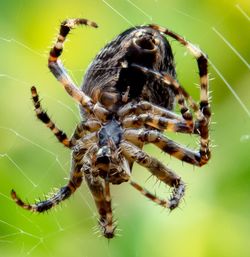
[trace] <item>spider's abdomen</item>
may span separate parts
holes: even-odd
[[[172,51],[168,41],[157,31],[147,26],[143,26],[129,29],[122,33],[103,48],[90,65],[86,73],[82,87],[83,92],[90,96],[95,102],[99,101],[106,107],[115,112],[125,102],[133,100],[143,99],[169,109],[173,109],[174,95],[171,89],[166,87],[162,82],[134,67],[133,64],[139,65],[163,74],[167,73],[175,78],[176,76]],[[107,103],[111,103],[109,107]],[[112,99],[107,100],[108,97]]]

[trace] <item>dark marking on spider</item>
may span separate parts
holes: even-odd
[[[24,203],[12,189],[11,195],[17,204],[23,208],[35,212],[43,212],[48,210],[71,196],[81,184],[84,178],[93,196],[100,217],[99,224],[103,235],[107,238],[114,237],[116,227],[113,220],[111,203],[110,184],[118,184],[129,181],[132,186],[152,201],[171,210],[177,207],[185,192],[185,184],[178,175],[155,158],[148,155],[142,148],[144,144],[151,143],[155,145],[163,151],[182,161],[198,166],[206,164],[210,158],[209,139],[209,128],[211,112],[208,97],[207,57],[201,50],[174,32],[156,25],[139,26],[126,30],[105,46],[94,59],[87,71],[81,88],[76,86],[58,59],[63,51],[63,44],[70,30],[78,25],[88,25],[96,28],[97,24],[85,19],[69,19],[62,22],[57,40],[50,52],[48,63],[49,69],[69,94],[80,106],[82,121],[76,128],[71,138],[58,128],[43,109],[40,103],[36,88],[32,87],[31,92],[37,118],[43,122],[54,134],[62,144],[72,150],[72,164],[69,182],[49,199],[32,204]],[[196,59],[200,77],[200,102],[196,103],[177,79],[172,51],[169,43],[165,36],[172,37],[189,50]],[[134,161],[148,169],[152,175],[173,189],[169,199],[161,199],[149,192],[131,179],[131,171]],[[195,151],[173,141],[163,134],[164,131],[191,134],[200,137],[200,149]],[[173,111],[175,101],[179,106],[179,115]]]

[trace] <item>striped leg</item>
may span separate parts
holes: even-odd
[[[110,185],[109,181],[107,180],[105,180],[105,193],[106,211],[106,220],[103,224],[103,222],[100,222],[100,224],[104,229],[105,227],[105,231],[104,233],[105,237],[110,238],[114,237],[114,232],[116,227],[113,224],[113,216],[111,202]]]
[[[94,199],[98,212],[100,216],[99,221],[100,228],[103,235],[107,238],[113,238],[114,236],[115,228],[116,228],[113,223],[112,216],[112,212],[111,201],[109,184],[107,181],[103,186],[103,180],[99,177],[95,177],[91,174],[91,170],[88,174],[85,169],[84,173],[86,182]]]
[[[208,148],[209,142],[209,138],[208,127],[210,122],[211,114],[209,99],[208,66],[208,62],[207,57],[199,48],[189,42],[179,35],[165,28],[152,24],[150,27],[175,39],[181,44],[187,48],[196,59],[197,61],[199,71],[200,81],[200,99],[199,108],[202,114],[198,119],[198,124],[200,132],[201,140],[201,151],[205,152]],[[207,154],[210,154],[208,150]]]
[[[200,105],[200,109],[205,108],[206,110],[204,114],[208,119],[210,116],[210,112],[208,98],[208,93],[209,95],[208,88],[208,65],[207,56],[197,47],[189,42],[179,35],[174,32],[160,26],[152,24],[153,25],[149,25],[150,27],[175,39],[181,44],[187,48],[196,59],[197,61],[199,71],[200,81],[201,92],[200,97],[201,100]]]
[[[141,114],[137,116],[136,115],[127,117],[124,119],[122,123],[124,128],[140,128],[146,126],[144,125],[148,125],[152,127],[163,131],[164,130],[172,132],[190,133],[188,134],[194,133],[194,131],[193,126],[190,126],[190,124],[184,120],[183,121],[175,120],[163,117],[158,115],[154,115],[150,113],[146,114]]]
[[[78,140],[79,140],[83,139],[84,142],[84,139],[84,138],[87,132],[93,132],[97,131],[101,127],[101,123],[98,121],[94,119],[89,119],[87,120],[82,122],[78,124],[72,136],[70,141],[72,146],[76,145]]]
[[[151,157],[141,149],[125,141],[123,141],[120,146],[123,154],[129,160],[136,162],[142,166],[146,167],[150,172],[160,180],[174,189],[171,196],[169,200],[162,204],[171,210],[177,207],[180,201],[184,195],[185,189],[185,185],[181,178],[155,158]],[[143,191],[140,187],[137,187],[137,190],[141,191],[145,195],[150,198],[153,194],[148,194]],[[162,201],[155,197],[155,202]],[[136,183],[132,185],[136,188]]]
[[[88,20],[84,19],[68,19],[61,23],[60,31],[56,42],[52,49],[51,49],[48,61],[48,66],[50,70],[53,74],[63,85],[68,94],[72,97],[85,108],[87,112],[91,113],[94,105],[90,97],[83,93],[74,83],[70,77],[67,73],[62,64],[58,59],[61,54],[63,50],[63,44],[67,36],[71,29],[79,25],[88,25],[92,27],[97,28],[97,24]]]
[[[153,25],[148,25],[152,28],[169,36],[170,36],[175,39],[181,44],[186,47],[195,58],[196,58],[198,66],[200,79],[201,93],[200,97],[203,104],[200,104],[209,107],[208,98],[208,73],[207,68],[208,70],[208,65],[207,56],[197,47],[191,43],[186,40],[182,37],[174,32],[160,26],[152,24]]]
[[[99,220],[99,224],[102,234],[107,238],[114,238],[115,227],[113,223],[112,217],[112,213],[111,200],[109,184],[108,180],[104,181],[98,176],[99,174],[95,172],[95,169],[93,169],[93,160],[98,150],[98,146],[94,143],[93,147],[89,147],[88,151],[85,156],[83,160],[83,164],[82,171],[84,175],[86,182],[95,202],[100,217]]]
[[[179,115],[178,115],[171,111],[146,101],[142,101],[138,102],[130,102],[118,110],[118,116],[122,118],[129,115],[134,114],[138,115],[147,112],[149,112],[156,115],[159,115],[166,118],[179,120],[183,120],[183,118]]]
[[[74,193],[79,186],[80,188],[80,186],[82,182],[82,174],[81,169],[82,165],[75,163],[73,163],[72,167],[71,176],[69,181],[67,185],[62,187],[59,191],[50,198],[46,200],[41,201],[34,204],[25,203],[19,198],[14,190],[11,191],[11,196],[14,201],[21,207],[30,211],[35,212],[43,212],[48,210],[57,205],[62,201],[70,197],[72,193]]]
[[[19,198],[14,190],[12,190],[11,195],[14,201],[20,206],[25,209],[29,210],[33,212],[43,212],[50,209],[64,200],[70,197],[72,193],[74,193],[80,186],[82,182],[83,178],[83,167],[84,162],[83,160],[86,152],[93,148],[94,143],[96,140],[96,133],[93,132],[85,136],[74,149],[72,156],[72,161],[70,177],[68,184],[60,189],[59,191],[50,198],[46,200],[33,204],[29,204],[24,202]]]
[[[209,151],[207,148],[204,152],[201,146],[200,151],[194,151],[184,147],[184,146],[178,144],[164,136],[163,134],[156,130],[139,129],[127,129],[124,133],[124,139],[129,141],[131,142],[152,143],[154,144],[162,150],[167,153],[183,161],[197,166],[201,166],[207,163],[210,158]]]
[[[53,133],[57,138],[59,142],[61,142],[64,146],[69,147],[71,146],[70,141],[67,136],[62,130],[58,129],[54,122],[53,122],[47,114],[43,109],[40,103],[39,96],[35,87],[36,86],[32,86],[31,88],[31,92],[37,118],[45,124]]]
[[[168,202],[166,200],[162,199],[159,198],[151,193],[147,190],[140,186],[140,185],[133,181],[130,181],[130,184],[143,195],[146,197],[159,205],[165,207],[163,208],[167,208],[168,206]]]
[[[148,75],[154,76],[156,78],[160,80],[168,86],[172,88],[175,94],[178,103],[180,107],[180,111],[182,115],[183,119],[184,119],[191,124],[193,123],[193,117],[186,103],[186,99],[189,102],[190,106],[194,111],[197,117],[199,109],[197,105],[193,100],[191,97],[185,90],[172,76],[168,74],[164,74],[164,75],[158,72],[140,65],[136,64],[131,64],[131,66],[139,69],[143,72]]]
[[[61,130],[57,128],[55,124],[44,110],[41,105],[39,98],[39,96],[35,87],[34,86],[31,88],[31,92],[37,118],[45,124],[53,133],[57,138],[59,142],[60,142],[65,146],[70,148],[76,144],[76,141],[83,137],[86,132],[87,131],[92,132],[97,130],[100,128],[101,124],[97,121],[93,119],[88,119],[87,121],[83,121],[79,124],[77,126],[73,135],[71,139],[68,139],[67,135]]]
[[[195,126],[195,130],[200,134],[200,150],[203,156],[210,156],[209,143],[209,126],[211,114],[210,107],[208,101],[207,83],[206,82],[207,76],[203,75],[201,78],[201,86],[200,105],[199,109],[197,105],[193,100],[183,88],[173,79],[168,75],[163,75],[158,72],[149,69],[142,66],[133,64],[132,66],[139,68],[146,73],[149,73],[160,79],[168,85],[176,88],[180,94],[185,96],[190,103],[190,105],[194,112],[195,112],[196,118],[195,124],[193,124],[193,119],[186,110],[185,105],[181,109],[182,114],[188,125]],[[189,115],[183,115],[183,114],[187,113]]]

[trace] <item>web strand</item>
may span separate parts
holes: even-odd
[[[209,62],[210,64],[219,76],[226,85],[233,95],[238,102],[241,106],[248,116],[250,119],[250,112],[246,106],[235,91],[227,81],[220,71],[218,69],[211,61],[210,59]]]
[[[139,7],[134,3],[131,1],[129,0],[125,0],[129,3],[144,15],[151,21],[153,20],[152,16],[151,16]]]
[[[104,3],[112,10],[121,17],[129,24],[133,27],[135,27],[133,23],[130,21],[117,10],[113,7],[107,2],[104,0],[101,1]]]
[[[241,7],[239,4],[236,4],[235,6],[247,20],[250,21],[250,18],[247,14]]]
[[[42,54],[35,50],[23,43],[13,38],[7,39],[9,38],[0,37],[0,40],[8,43],[13,43],[18,45],[34,54],[40,56],[38,57],[46,58],[48,57],[44,54]]]
[[[218,30],[214,27],[212,27],[212,29],[226,44],[240,59],[247,67],[249,69],[250,69],[250,65],[243,57],[232,45]]]

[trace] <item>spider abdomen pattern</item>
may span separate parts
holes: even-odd
[[[78,87],[69,76],[59,59],[63,51],[64,43],[71,29],[79,25],[87,25],[97,29],[97,24],[86,19],[79,18],[62,21],[56,43],[52,47],[48,60],[48,67],[57,80],[61,83],[66,91],[80,106],[82,121],[77,126],[71,138],[56,126],[42,107],[35,87],[30,88],[37,118],[47,126],[62,144],[72,151],[72,164],[68,183],[50,198],[33,204],[25,203],[17,195],[13,189],[11,195],[17,204],[23,208],[35,212],[42,212],[47,211],[72,195],[79,187],[85,181],[94,199],[99,215],[99,223],[102,234],[107,238],[114,238],[116,225],[114,225],[111,201],[110,184],[119,184],[127,182],[149,199],[162,206],[171,210],[178,206],[185,193],[185,184],[175,172],[155,158],[146,153],[142,148],[144,144],[153,144],[164,152],[180,160],[196,166],[201,166],[207,163],[210,158],[209,139],[209,127],[211,115],[208,92],[208,82],[207,57],[202,51],[179,35],[172,31],[154,24],[130,28],[119,35],[102,49],[89,66],[85,75],[82,85]],[[178,82],[171,47],[166,37],[172,37],[189,50],[196,59],[200,78],[200,99],[198,104],[193,100],[184,87]],[[135,162],[144,167],[160,181],[172,188],[172,192],[168,199],[161,199],[132,180],[131,170]],[[189,134],[199,137],[200,143],[199,150],[190,149],[168,138],[164,133],[165,131]],[[179,112],[174,112],[174,104],[179,105]]]
[[[109,97],[108,93],[113,94],[112,100],[116,102],[111,104],[113,109],[119,108],[126,102],[122,96],[129,94],[129,100],[138,101],[140,98],[164,107],[168,109],[172,109],[174,100],[174,95],[173,91],[170,87],[166,87],[163,81],[155,78],[154,74],[146,73],[139,67],[133,66],[133,64],[140,65],[161,73],[165,73],[170,74],[174,79],[176,76],[172,51],[167,39],[157,31],[147,26],[140,26],[125,31],[104,47],[95,58],[87,70],[82,87],[83,92],[107,106],[109,101]]]

